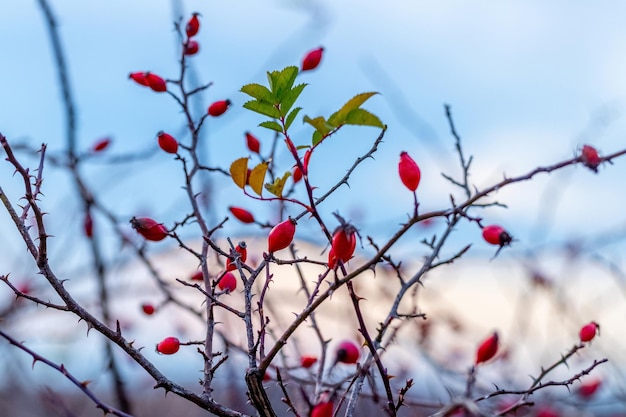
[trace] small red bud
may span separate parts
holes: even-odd
[[[157,344],[156,351],[162,354],[169,355],[176,353],[180,347],[180,342],[178,338],[174,337],[167,337]]]
[[[239,207],[231,206],[230,205],[229,210],[233,215],[236,218],[240,221],[247,224],[252,223],[254,223],[255,220],[253,215],[247,210]]]
[[[91,238],[93,237],[93,220],[89,211],[87,211],[86,215],[85,215],[83,227],[84,227],[84,232],[86,237]]]
[[[593,147],[589,145],[583,145],[580,156],[578,158],[580,162],[594,172],[598,173],[598,167],[602,162],[597,150]]]
[[[228,271],[219,279],[218,286],[220,290],[224,290],[228,292],[232,292],[236,289],[237,283],[236,277],[235,276],[232,272]]]
[[[245,132],[247,146],[250,151],[258,154],[260,151],[260,141],[253,135],[249,132]]]
[[[415,161],[409,156],[407,152],[403,151],[400,155],[400,159],[398,167],[399,174],[400,178],[403,183],[408,189],[412,191],[416,191],[420,182],[421,177],[421,173],[419,168]]]
[[[147,303],[143,303],[141,307],[142,307],[142,311],[147,315],[151,315],[155,313],[156,309],[155,308],[152,304]]]
[[[589,342],[594,339],[597,333],[599,333],[600,326],[595,322],[590,322],[582,327],[580,330],[579,335],[581,342]]]
[[[268,236],[268,251],[272,253],[285,248],[290,245],[294,237],[296,229],[296,221],[290,218],[274,226],[271,230]]]
[[[493,358],[496,354],[498,349],[498,334],[499,333],[495,332],[482,342],[479,346],[476,353],[476,357],[475,364],[477,365],[481,363],[486,362]]]
[[[313,364],[317,362],[317,357],[315,356],[305,355],[300,358],[300,363],[303,368],[310,368]]]
[[[199,51],[199,44],[197,41],[193,40],[187,40],[183,46],[183,52],[184,54],[189,56],[197,54]]]
[[[211,116],[216,117],[220,116],[225,113],[229,106],[230,106],[231,102],[231,101],[227,99],[225,100],[220,100],[213,103],[209,106],[208,110],[208,114]]]
[[[348,364],[353,364],[357,362],[360,356],[360,349],[353,341],[345,340],[338,345],[335,352],[336,356],[336,362],[340,362]]]
[[[189,20],[186,25],[186,33],[188,38],[194,36],[198,33],[200,25],[199,18],[198,20],[199,13],[193,13],[192,17]]]
[[[179,146],[177,141],[174,137],[167,133],[160,131],[157,135],[159,147],[166,152],[174,154],[178,152],[178,146]]]
[[[158,223],[154,220],[150,218],[144,217],[133,217],[130,222],[133,228],[147,240],[156,241],[164,240],[163,239],[168,236],[168,231],[162,223]]]
[[[332,417],[333,415],[334,404],[330,401],[324,401],[326,402],[321,402],[315,405],[311,411],[310,417]]]
[[[155,74],[149,72],[145,74],[145,77],[149,87],[154,91],[157,92],[165,92],[167,89],[166,83],[164,79],[159,76]]]
[[[323,47],[319,47],[319,48],[312,50],[307,53],[303,59],[301,69],[302,71],[306,71],[316,69],[319,64],[322,58],[323,53],[324,49]]]
[[[92,151],[95,152],[100,152],[107,148],[110,144],[111,143],[111,139],[107,137],[108,138],[103,138],[95,142],[93,146],[92,147]]]
[[[136,82],[137,83],[144,86],[149,86],[148,80],[146,76],[147,72],[135,72],[129,74],[129,78]]]
[[[494,245],[505,246],[510,245],[513,239],[511,235],[503,228],[497,225],[491,225],[485,226],[482,230],[482,234],[485,241],[489,243]]]

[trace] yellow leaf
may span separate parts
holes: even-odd
[[[232,178],[236,185],[243,189],[245,187],[246,183],[248,168],[247,169],[248,162],[248,158],[240,158],[233,162],[230,167],[230,173]]]
[[[249,177],[248,182],[254,192],[261,196],[263,188],[263,185],[267,169],[268,169],[268,162],[262,162],[252,169]]]
[[[282,195],[283,189],[288,178],[291,176],[291,172],[287,171],[283,176],[282,178],[276,178],[273,184],[265,184],[265,188],[271,193],[277,196],[278,197],[282,197]]]

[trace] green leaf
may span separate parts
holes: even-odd
[[[285,93],[280,102],[280,111],[283,116],[287,114],[307,84],[299,84]]]
[[[314,131],[312,137],[312,146],[316,146],[318,144],[323,140],[324,136],[318,131]]]
[[[276,71],[268,72],[268,79],[270,84],[270,88],[276,98],[278,102],[282,102],[284,95],[289,91],[290,91],[297,76],[298,72],[298,67],[294,66],[290,66],[285,68],[281,71]]]
[[[287,171],[282,177],[276,178],[273,184],[265,184],[265,188],[271,193],[278,197],[282,198],[282,193],[287,179],[291,176],[291,172]]]
[[[260,123],[259,126],[282,133],[283,131],[282,127],[276,122],[274,121],[267,121]]]
[[[296,107],[287,115],[285,123],[285,130],[288,130],[291,125],[295,119],[295,118],[299,112],[302,108],[298,107]]]
[[[275,118],[279,118],[281,115],[277,108],[269,102],[256,100],[252,100],[245,103],[243,107],[247,109],[269,117]]]
[[[300,145],[296,147],[297,150],[308,149],[312,148],[311,147],[310,145]]]
[[[240,158],[233,162],[230,167],[230,173],[233,180],[237,186],[243,189],[246,184],[247,174],[247,170],[248,158]]]
[[[249,84],[243,86],[240,91],[251,96],[252,97],[260,101],[267,101],[265,102],[273,103],[275,100],[270,90],[266,87],[262,85],[253,83]]]
[[[307,116],[304,117],[304,122],[309,124],[313,126],[322,136],[326,136],[330,132],[336,127],[327,122],[321,115],[313,119]]]
[[[371,126],[383,128],[384,126],[380,119],[375,115],[364,109],[358,108],[351,111],[347,116],[345,122],[346,125],[354,125]]]
[[[261,196],[263,188],[263,184],[268,167],[268,162],[262,162],[256,166],[252,169],[248,181],[248,183],[251,187],[255,193]]]
[[[328,122],[335,126],[338,126],[345,123],[349,113],[354,110],[358,108],[368,100],[371,96],[378,94],[377,92],[367,92],[356,95],[347,102],[336,112],[330,116]]]

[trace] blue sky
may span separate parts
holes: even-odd
[[[608,153],[623,148],[626,59],[622,58],[626,40],[622,24],[626,7],[618,3],[511,1],[502,3],[449,1],[425,2],[388,1],[383,8],[378,2],[349,0],[340,2],[281,1],[181,2],[184,13],[201,12],[200,54],[191,60],[201,82],[214,82],[198,106],[201,110],[214,100],[230,98],[235,104],[226,116],[209,122],[204,133],[209,149],[209,164],[227,167],[233,159],[247,155],[242,133],[249,129],[268,145],[272,135],[255,126],[263,120],[241,108],[247,97],[237,91],[246,82],[265,82],[264,71],[299,63],[305,52],[322,44],[327,50],[320,69],[301,76],[309,85],[302,96],[303,115],[328,115],[357,92],[381,91],[364,106],[379,115],[390,127],[376,159],[362,165],[349,189],[345,188],[324,208],[328,214],[336,208],[356,221],[365,233],[383,237],[410,212],[411,196],[396,178],[398,152],[407,149],[423,170],[419,195],[423,210],[445,207],[453,190],[439,173],[460,174],[443,109],[444,102],[450,104],[467,153],[475,156],[471,180],[480,187],[533,168],[571,157],[584,142]],[[177,75],[177,42],[172,30],[173,11],[170,0],[86,2],[53,1],[68,59],[79,118],[79,143],[84,150],[103,135],[114,138],[111,155],[156,148],[156,131],[181,132],[182,119],[173,100],[137,86],[127,79],[128,72],[150,70],[169,78]],[[36,2],[11,2],[0,5],[0,54],[9,58],[0,69],[3,99],[0,103],[0,129],[12,142],[49,143],[50,153],[63,147],[64,121],[48,39]],[[578,226],[593,217],[593,230],[613,229],[624,223],[617,191],[626,178],[623,161],[602,168],[597,176],[580,166],[504,190],[496,197],[510,208],[490,210],[484,216],[506,225],[524,243],[538,230],[554,230],[556,239],[587,232]],[[166,222],[173,222],[184,203],[179,164],[157,151],[147,162],[113,167],[97,163],[85,171],[89,180],[124,217],[147,211]],[[346,170],[354,159],[368,149],[378,132],[369,128],[347,128],[320,149],[311,166],[321,190]],[[66,212],[77,209],[65,176],[48,171],[46,201],[57,231],[79,226]],[[248,201],[229,181],[215,180],[215,219],[221,218],[229,204],[249,206],[262,219],[273,220],[272,205]],[[557,214],[542,225],[544,196],[556,196]],[[311,128],[295,123],[292,133],[297,144],[307,143]],[[463,239],[472,240],[476,229],[459,230]],[[246,233],[248,229],[232,224],[232,233]],[[14,191],[16,182],[2,186]]]

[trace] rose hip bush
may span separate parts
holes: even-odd
[[[154,382],[154,387],[180,397],[217,416],[274,415],[319,416],[362,415],[363,403],[370,404],[371,415],[535,415],[565,412],[558,403],[541,400],[544,392],[565,388],[579,396],[574,401],[590,404],[605,386],[600,379],[584,380],[607,360],[598,351],[596,359],[563,375],[559,372],[583,349],[590,349],[599,336],[599,324],[586,317],[578,333],[572,331],[573,346],[554,346],[550,363],[536,363],[526,372],[533,376],[522,386],[500,375],[482,373],[502,362],[515,346],[507,345],[499,328],[485,338],[472,340],[463,371],[455,375],[462,384],[445,401],[429,399],[413,389],[421,375],[393,375],[388,371],[394,360],[385,353],[397,346],[404,327],[419,326],[426,340],[431,317],[418,306],[417,294],[427,274],[463,258],[472,245],[450,250],[458,226],[468,225],[475,230],[475,238],[497,247],[492,263],[517,243],[507,229],[481,216],[483,207],[499,205],[489,199],[498,190],[531,180],[537,176],[582,165],[599,175],[626,152],[623,148],[602,156],[593,146],[585,143],[576,155],[478,189],[470,182],[471,160],[466,157],[448,105],[445,110],[460,161],[462,178],[447,176],[452,194],[449,205],[433,210],[422,209],[419,186],[434,174],[420,170],[422,156],[408,150],[400,152],[398,166],[376,166],[376,174],[403,185],[403,190],[413,197],[403,224],[389,226],[391,234],[384,242],[362,233],[359,226],[336,211],[321,210],[331,195],[342,192],[355,176],[373,174],[360,169],[363,162],[372,158],[388,138],[385,122],[365,107],[378,93],[365,91],[348,98],[329,115],[310,115],[298,104],[303,91],[316,88],[301,81],[301,72],[323,69],[324,47],[304,52],[301,64],[267,71],[267,79],[241,86],[240,93],[248,99],[242,107],[258,116],[259,126],[274,138],[271,144],[263,142],[245,125],[241,135],[253,157],[243,156],[214,167],[203,166],[198,157],[203,126],[210,120],[225,120],[234,107],[230,98],[213,97],[201,118],[192,115],[189,99],[210,92],[209,85],[189,87],[186,70],[193,57],[202,52],[202,16],[195,13],[175,24],[180,48],[180,71],[178,75],[156,73],[146,69],[129,68],[129,88],[143,88],[146,93],[177,102],[187,131],[181,140],[164,131],[157,132],[155,145],[179,164],[187,201],[175,223],[167,223],[137,213],[121,220],[114,203],[101,200],[98,189],[90,188],[79,167],[88,162],[68,140],[66,169],[72,177],[85,212],[80,217],[93,259],[93,271],[98,280],[100,311],[96,312],[66,288],[60,266],[48,258],[49,249],[57,243],[47,230],[46,220],[58,214],[41,208],[46,198],[45,172],[54,161],[41,146],[37,167],[27,167],[12,147],[12,139],[0,134],[0,144],[23,187],[21,196],[8,196],[0,188],[0,197],[27,250],[55,298],[35,295],[12,279],[9,271],[0,271],[4,283],[23,303],[34,303],[75,317],[105,338],[115,393],[115,404],[106,403],[68,368],[43,356],[3,328],[0,335],[16,349],[62,374],[108,415],[128,416],[140,411],[122,377],[124,364],[114,360],[113,351],[125,352]],[[165,299],[158,305],[138,300],[144,315],[157,318],[164,307],[195,313],[204,325],[201,340],[181,340],[174,335],[153,341],[152,349],[174,364],[184,349],[197,352],[197,368],[202,370],[199,387],[179,384],[150,360],[141,343],[129,337],[110,309],[111,295],[107,291],[107,276],[114,273],[104,261],[94,216],[109,223],[119,241],[134,248],[136,258],[150,270]],[[333,147],[336,137],[358,125],[371,142],[369,151],[346,162],[346,173],[327,189],[318,188],[310,163],[320,157],[318,149]],[[239,188],[250,206],[225,205],[232,216],[213,221],[202,211],[197,177],[207,172],[226,185]],[[151,245],[170,240],[198,261],[198,271],[167,285],[153,266],[156,256],[148,251]],[[416,268],[408,268],[393,254],[403,236],[435,219],[444,225],[429,239],[419,243],[428,251]],[[317,316],[334,297],[344,297],[350,315],[337,318],[353,324],[354,338],[332,342]],[[273,276],[286,267],[304,301],[292,315],[282,316],[276,313],[280,300],[274,296]],[[372,279],[373,272],[394,276],[382,313],[377,310],[373,323],[363,303],[363,281]],[[247,364],[237,374],[251,406],[237,406],[221,401],[215,386],[229,376],[224,370],[239,357]],[[317,355],[303,354],[293,360],[295,339],[304,326],[313,329],[306,345],[313,345]],[[234,222],[248,226],[250,236],[261,236],[265,243],[253,247],[229,234]],[[306,224],[307,238],[321,243],[325,252],[318,256],[301,252],[300,230]],[[243,326],[242,341],[221,331],[218,317],[228,317]],[[252,208],[274,203],[277,221],[263,221]],[[296,121],[311,127],[306,137],[292,135]],[[91,153],[104,153],[111,140],[103,139],[91,146]],[[196,304],[180,296],[181,288],[201,298]],[[183,237],[181,230],[194,230],[195,241]],[[286,165],[276,156],[287,152],[290,161]],[[59,73],[66,71],[59,60]],[[127,234],[131,226],[137,236]]]

